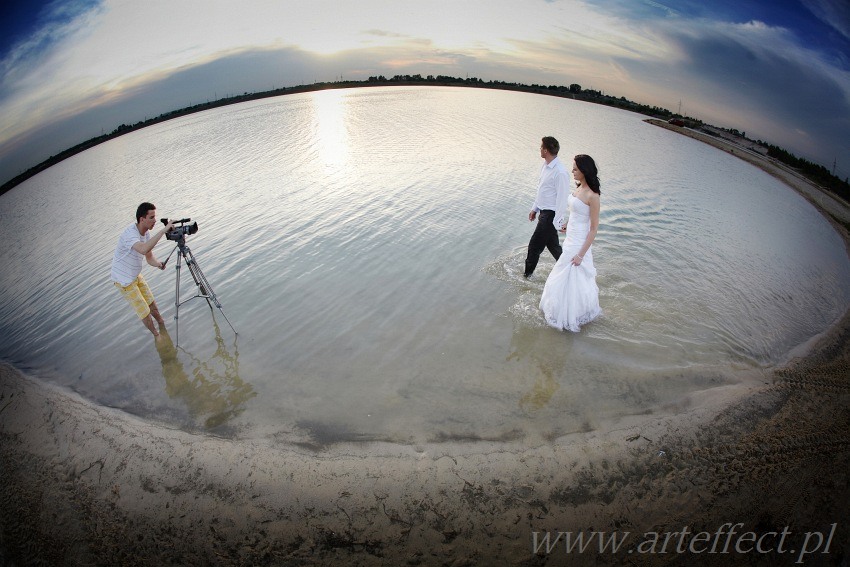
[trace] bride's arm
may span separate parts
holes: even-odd
[[[579,266],[584,256],[590,248],[595,239],[598,229],[599,222],[600,204],[599,194],[591,193],[590,198],[588,203],[590,211],[590,226],[588,234],[585,241],[578,254],[572,258],[571,264]]]

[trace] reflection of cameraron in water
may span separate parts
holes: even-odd
[[[212,429],[223,424],[244,411],[246,402],[257,395],[252,386],[242,380],[239,374],[238,358],[239,354],[235,344],[229,349],[225,344],[218,326],[213,319],[217,349],[210,357],[197,357],[182,349],[182,356],[178,351],[167,332],[163,329],[162,335],[163,339],[157,343],[157,350],[161,360],[166,392],[170,398],[181,399],[185,403],[191,418],[206,429]]]
[[[195,234],[198,230],[198,223],[185,224],[190,222],[192,218],[183,218],[185,219],[174,220],[170,221],[172,225],[178,225],[180,226],[175,226],[165,234],[166,238],[173,241],[180,241],[184,240],[185,236]],[[162,223],[167,225],[169,222],[167,218],[161,219]]]

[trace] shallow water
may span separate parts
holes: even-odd
[[[629,415],[685,409],[693,392],[758,377],[798,345],[825,329],[850,306],[850,264],[839,236],[805,200],[762,171],[703,144],[644,123],[639,115],[571,100],[520,93],[452,88],[403,87],[328,91],[267,99],[196,114],[132,133],[64,161],[0,197],[0,236],[5,244],[0,281],[0,357],[96,401],[182,427],[229,435],[274,435],[282,440],[318,444],[342,440],[436,441],[450,439],[536,440],[598,427]],[[594,250],[604,316],[575,335],[546,328],[536,306],[553,259],[546,254],[532,281],[521,278],[524,250],[533,228],[527,219],[541,162],[538,150],[541,135],[556,135],[566,159],[579,152],[593,155],[600,167],[603,187],[600,231]],[[201,228],[188,242],[239,337],[217,311],[198,298],[180,306],[179,349],[166,341],[158,347],[108,281],[116,238],[143,199],[156,203],[160,217],[192,217]],[[175,256],[165,272],[144,270],[174,339]],[[184,268],[180,293],[185,297],[194,287]],[[163,260],[174,247],[163,239],[155,253]]]

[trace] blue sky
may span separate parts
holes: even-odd
[[[645,103],[683,112],[719,126],[738,128],[751,137],[771,142],[831,169],[835,159],[840,177],[850,176],[850,3],[846,0],[550,0],[310,0],[66,0],[50,2],[3,0],[0,11],[0,184],[55,153],[104,132],[178,108],[229,95],[334,79],[367,79],[370,75],[437,74],[542,84],[577,84]]]

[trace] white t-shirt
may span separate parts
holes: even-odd
[[[146,257],[132,248],[135,243],[140,242],[147,242],[151,237],[149,230],[142,236],[135,224],[132,224],[124,230],[119,238],[118,244],[114,254],[111,271],[111,279],[122,286],[126,286],[131,284],[141,272]]]

